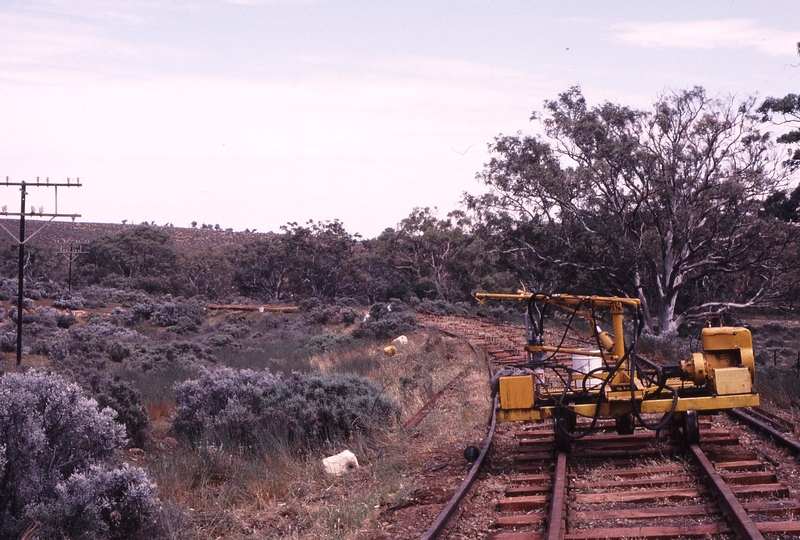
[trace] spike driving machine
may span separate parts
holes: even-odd
[[[502,369],[496,374],[494,383],[499,396],[498,421],[531,421],[554,420],[556,445],[559,450],[569,451],[571,441],[592,432],[600,419],[614,419],[618,434],[631,434],[638,425],[655,431],[672,425],[687,444],[698,443],[700,435],[698,414],[712,414],[732,408],[758,406],[760,397],[754,390],[755,367],[751,333],[746,327],[707,323],[700,332],[701,351],[676,364],[660,364],[642,357],[638,352],[638,339],[643,327],[640,300],[632,298],[531,293],[522,291],[514,294],[476,293],[476,300],[510,300],[525,303],[526,353],[524,360]],[[570,345],[567,339],[568,330],[588,325],[588,336],[578,345]],[[611,332],[600,330],[599,321],[610,321]],[[626,343],[626,316],[632,319],[627,326],[629,337]],[[565,328],[554,329],[553,319]],[[579,423],[579,417],[591,420]]]

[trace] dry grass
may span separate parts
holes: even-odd
[[[148,402],[148,410],[156,424],[157,442],[147,455],[147,465],[165,503],[165,523],[169,537],[204,540],[214,538],[360,539],[370,537],[370,532],[379,529],[378,515],[406,500],[418,486],[418,476],[431,464],[451,459],[460,464],[464,446],[480,443],[485,433],[490,410],[489,390],[485,364],[465,344],[437,333],[419,332],[409,336],[411,342],[392,357],[384,356],[382,343],[355,342],[355,346],[313,356],[309,363],[321,372],[349,372],[371,379],[404,407],[400,423],[370,437],[354,437],[345,444],[331,445],[312,453],[300,454],[289,449],[283,441],[264,441],[262,453],[243,450],[231,453],[214,446],[191,445],[170,439],[159,427],[170,413],[171,402]],[[430,415],[413,430],[405,431],[400,427],[440,389],[468,366],[471,373],[437,405]],[[319,459],[347,448],[357,455],[361,468],[339,478],[324,475]]]
[[[175,411],[175,403],[174,399],[166,399],[158,401],[151,401],[144,403],[149,416],[154,423],[160,420],[169,419]]]

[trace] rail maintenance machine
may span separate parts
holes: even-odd
[[[513,294],[475,293],[479,304],[489,299],[525,302],[526,359],[500,369],[494,379],[499,396],[498,421],[529,421],[554,420],[556,448],[569,452],[571,441],[591,433],[600,419],[614,419],[618,434],[632,434],[636,426],[658,431],[669,425],[678,430],[687,444],[696,444],[700,437],[698,413],[708,414],[739,407],[758,406],[760,397],[754,390],[754,358],[751,333],[746,327],[708,323],[701,329],[700,340],[702,351],[679,363],[661,365],[637,355],[637,344],[643,325],[639,300],[631,298],[530,293],[524,291]],[[588,332],[576,345],[568,346],[568,331],[588,326]],[[610,318],[612,333],[600,329],[599,322]],[[625,340],[625,313],[632,317],[632,324],[628,324],[629,344]],[[587,428],[585,420],[578,426],[578,416],[591,420]],[[546,333],[551,337],[551,344],[546,343]],[[547,317],[555,309],[560,314]]]

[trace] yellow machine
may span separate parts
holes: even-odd
[[[632,433],[637,425],[658,430],[671,423],[679,425],[687,443],[699,441],[698,412],[709,414],[727,409],[759,405],[759,396],[754,391],[754,359],[751,333],[746,327],[708,326],[701,331],[702,352],[693,353],[691,358],[674,365],[658,365],[637,355],[637,340],[642,327],[639,299],[613,297],[534,294],[521,291],[516,294],[476,293],[479,303],[489,299],[526,302],[526,360],[500,370],[496,388],[499,393],[498,421],[513,421],[555,419],[557,447],[568,451],[571,440],[582,437],[593,429],[598,419],[615,419],[618,433]],[[563,311],[566,328],[555,345],[545,343],[545,316],[550,307]],[[588,320],[591,347],[565,346],[566,337],[576,318]],[[630,343],[625,343],[625,313],[633,316]],[[610,316],[612,332],[602,331],[597,321],[606,315]],[[576,433],[577,417],[592,419],[589,428]],[[660,412],[661,419],[653,422],[643,415]]]

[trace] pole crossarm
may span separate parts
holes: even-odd
[[[13,212],[6,212],[0,211],[0,215],[4,216],[13,217],[48,217],[52,218],[61,217],[69,217],[73,219],[81,217],[81,214],[68,214],[40,212],[29,212],[25,213]]]
[[[20,181],[18,182],[10,181],[8,175],[4,183],[0,182],[0,185],[7,186],[45,187],[81,187],[82,185],[79,178],[76,178],[75,182],[71,182],[69,178],[66,183],[62,182],[49,182],[49,176],[43,184],[38,177],[35,183],[34,182]]]

